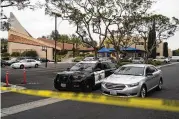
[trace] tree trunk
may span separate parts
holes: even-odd
[[[145,48],[144,60],[147,65],[148,61],[148,55],[149,57],[148,53],[149,55],[147,44],[147,38],[144,38],[144,50]]]
[[[73,59],[75,56],[75,50],[74,46],[75,44],[73,42]]]
[[[63,51],[64,49],[64,39],[63,41]]]
[[[120,48],[118,46],[114,46],[116,51],[116,59],[118,64],[120,61],[120,56],[119,58],[120,52]]]
[[[94,50],[95,54],[95,59],[97,59],[97,48],[95,46]]]

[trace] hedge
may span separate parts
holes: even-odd
[[[13,57],[19,57],[21,54],[18,52],[14,52],[10,55]]]
[[[25,51],[21,54],[22,56],[31,57],[37,57],[38,55],[36,51],[32,50],[30,51]]]
[[[148,64],[150,64],[155,66],[162,65],[162,62],[158,61],[155,61],[150,60],[149,59]]]
[[[77,57],[72,61],[75,62],[79,62],[85,58],[83,57]]]

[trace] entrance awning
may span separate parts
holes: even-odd
[[[109,53],[112,52],[108,49],[104,47],[97,52],[99,53]]]

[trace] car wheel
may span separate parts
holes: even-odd
[[[86,92],[91,92],[93,88],[92,84],[90,82],[86,81],[84,81],[83,84],[83,91]]]
[[[60,89],[57,83],[56,84],[56,80],[54,80],[54,88],[60,91]]]
[[[5,64],[0,65],[2,66],[3,69],[5,66]]]
[[[35,64],[35,68],[38,68],[38,64]]]
[[[145,98],[147,95],[147,91],[145,86],[142,86],[140,92],[140,96],[141,98]]]
[[[162,90],[163,82],[161,78],[157,87],[158,92],[159,91]]]
[[[20,65],[20,69],[23,69],[24,67],[24,65]]]

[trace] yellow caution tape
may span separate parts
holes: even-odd
[[[150,99],[144,98],[146,99],[138,98],[121,98],[112,96],[108,96],[96,94],[79,93],[67,92],[59,92],[44,90],[37,90],[23,89],[19,89],[8,87],[1,87],[1,90],[5,91],[9,91],[24,94],[36,96],[47,97],[55,98],[66,99],[77,101],[94,103],[111,105],[129,107],[141,108],[159,110],[168,111],[179,112],[179,100],[173,100],[155,99]]]

